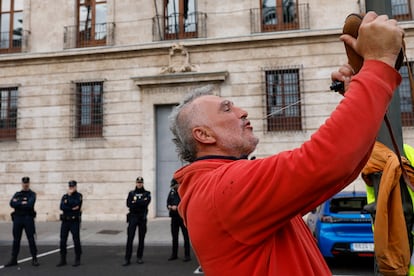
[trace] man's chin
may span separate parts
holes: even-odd
[[[254,145],[253,148],[252,152],[255,150],[259,142],[259,137],[258,139],[255,135],[253,138],[252,144]]]
[[[246,156],[248,156],[253,153],[256,149],[256,147],[259,141],[259,139],[255,137],[253,141],[250,142],[251,146],[246,152]]]

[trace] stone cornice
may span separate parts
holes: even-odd
[[[161,74],[156,75],[146,76],[133,77],[131,78],[137,86],[142,87],[154,86],[174,84],[188,83],[201,82],[213,82],[224,81],[228,75],[228,71],[219,71],[215,72],[185,72],[181,73]]]

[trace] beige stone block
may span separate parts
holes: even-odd
[[[335,2],[335,8],[333,8],[332,2],[328,0],[321,0],[317,1],[309,1],[309,8],[311,13],[310,20],[310,27],[313,29],[336,28],[340,25],[341,29],[347,15],[351,13],[361,13],[360,7],[358,1],[343,1]]]

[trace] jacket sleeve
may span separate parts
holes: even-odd
[[[148,206],[151,202],[151,198],[152,200],[151,195],[151,194],[152,193],[148,192],[148,198],[146,206],[147,205]]]
[[[361,72],[354,77],[344,98],[326,121],[312,137],[299,148],[262,159],[237,161],[216,171],[214,178],[220,179],[219,184],[214,187],[214,207],[224,228],[239,241],[250,244],[260,242],[285,224],[290,222],[293,217],[304,214],[344,188],[356,178],[367,161],[388,105],[395,89],[401,80],[401,76],[391,67],[381,62],[372,60],[365,62]],[[240,227],[241,221],[250,227]]]
[[[32,209],[34,209],[34,207],[36,200],[36,194],[35,192],[31,192],[30,195],[27,200],[27,204],[25,204],[25,208]]]
[[[133,193],[131,192],[129,192],[126,200],[126,206],[129,208],[133,207],[132,206]]]
[[[71,201],[71,208],[73,208],[77,206],[79,206],[79,210],[82,206],[82,195],[79,193],[77,193],[76,197],[73,197]]]
[[[83,200],[83,195],[80,193],[78,193],[78,202],[79,210],[83,209],[82,208]]]
[[[166,202],[167,204],[167,210],[169,205],[174,205],[171,203],[172,199],[171,201],[172,195],[171,197],[172,190],[170,190],[168,194]]]
[[[9,207],[15,208],[19,207],[21,204],[21,200],[19,196],[19,192],[16,192],[11,199],[9,205],[11,206]]]
[[[66,194],[62,196],[60,204],[60,209],[65,212],[65,211],[68,212],[66,211],[71,211],[71,208],[69,204],[69,198],[68,200],[69,196]]]
[[[16,192],[10,201],[10,205],[12,208],[16,208],[20,210],[23,210],[34,209],[34,207],[36,199],[36,193],[32,192],[27,193],[27,199],[23,200],[22,195],[20,192]],[[26,202],[24,205],[23,202]]]

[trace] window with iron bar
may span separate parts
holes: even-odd
[[[9,88],[0,88],[0,140],[16,140],[17,118],[17,109],[18,91],[17,87],[11,87]]]
[[[412,89],[414,89],[410,86],[409,75],[409,71],[406,62],[401,67],[399,71],[402,77],[402,81],[398,89],[399,94],[400,98],[401,120],[402,126],[414,126],[414,113],[413,106]],[[409,62],[410,68],[414,68],[413,67],[414,62]]]
[[[76,84],[76,113],[75,124],[76,128],[75,137],[79,138],[98,137],[102,137],[103,133],[103,81],[97,82],[84,82]]]
[[[410,5],[411,5],[409,0],[393,0],[391,1],[392,9],[392,14],[393,18],[399,21],[405,21],[412,20],[412,16],[411,9]]]
[[[195,0],[164,0],[164,10],[165,32],[165,39],[176,39],[197,37],[197,23],[198,15],[195,8]]]
[[[107,30],[107,0],[78,0],[78,28],[77,47],[101,46],[106,44]]]
[[[23,0],[1,0],[0,3],[0,53],[6,53],[21,52],[22,47],[23,31]]]
[[[285,30],[298,29],[299,25],[297,14],[298,14],[298,4],[296,0],[261,0],[262,30],[265,31],[278,31]]]
[[[267,70],[265,72],[266,96],[267,131],[283,131],[302,130],[302,118],[301,106],[299,69],[295,68],[289,69]]]

